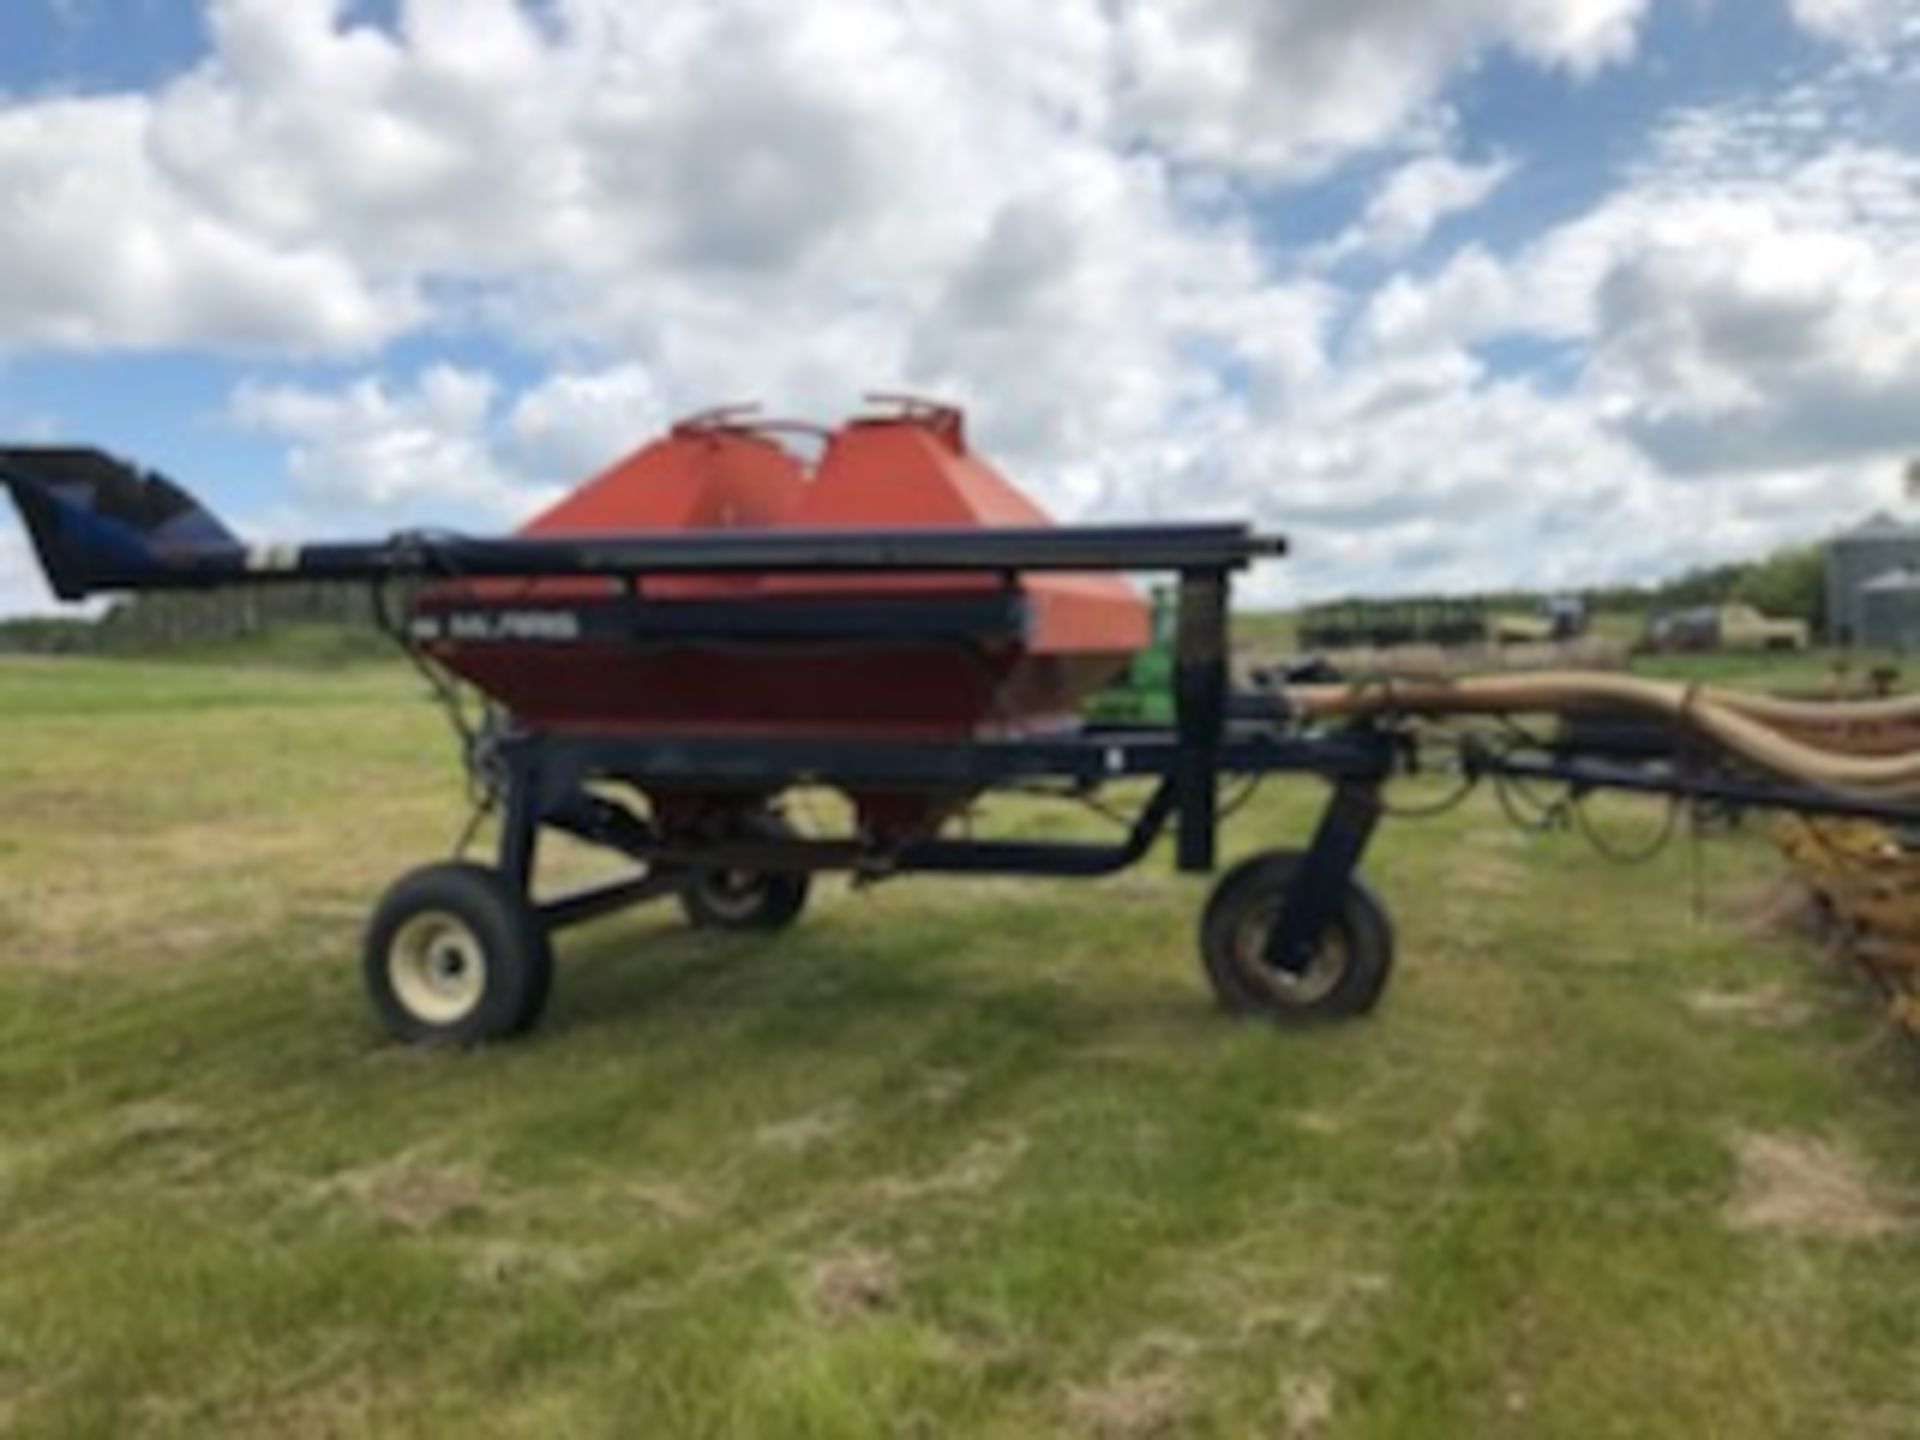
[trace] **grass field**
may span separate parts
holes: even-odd
[[[855,894],[829,884],[799,928],[775,941],[690,933],[662,908],[569,934],[549,1023],[526,1044],[467,1054],[401,1052],[381,1041],[358,992],[357,933],[372,899],[401,870],[444,853],[463,816],[449,747],[405,672],[5,661],[0,689],[0,1432],[11,1435],[1070,1436],[1902,1436],[1920,1433],[1920,1071],[1856,989],[1778,925],[1777,862],[1756,838],[1679,845],[1642,869],[1609,868],[1568,837],[1521,837],[1480,799],[1439,821],[1391,825],[1368,868],[1400,925],[1400,972],[1370,1021],[1301,1034],[1230,1022],[1212,1009],[1191,950],[1203,885],[1156,862],[1102,884],[904,881]],[[1230,824],[1233,856],[1298,838],[1319,795],[1311,784],[1271,785]],[[1000,818],[1031,833],[1083,822],[1016,808]],[[1601,817],[1625,834],[1651,817],[1631,809]]]

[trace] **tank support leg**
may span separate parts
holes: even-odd
[[[536,760],[525,752],[512,755],[508,761],[497,867],[503,877],[522,895],[531,896],[542,808],[542,779]]]
[[[1223,736],[1228,686],[1228,580],[1224,571],[1202,570],[1181,573],[1176,628],[1175,699],[1178,758],[1175,772],[1178,810],[1177,855],[1180,870],[1201,874],[1213,869],[1216,849],[1218,754]]]
[[[1293,975],[1305,974],[1318,949],[1326,927],[1338,910],[1382,813],[1380,777],[1344,778],[1338,782],[1309,846],[1282,899],[1280,921],[1270,933],[1266,958],[1273,967]]]

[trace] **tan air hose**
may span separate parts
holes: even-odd
[[[1790,699],[1756,692],[1716,689],[1713,693],[1728,707],[1762,720],[1823,725],[1920,723],[1920,695],[1906,695],[1845,701],[1827,701]]]
[[[1817,788],[1877,799],[1920,797],[1920,749],[1884,757],[1850,754],[1780,733],[1775,725],[1795,725],[1813,729],[1858,718],[1863,705],[1874,707],[1874,720],[1888,719],[1883,701],[1831,707],[1765,699],[1710,687],[1647,680],[1599,672],[1538,672],[1521,675],[1469,678],[1456,681],[1380,680],[1344,685],[1290,687],[1285,693],[1293,712],[1307,718],[1352,718],[1397,714],[1432,716],[1554,714],[1626,709],[1671,718],[1733,754],[1765,770]]]
[[[1920,750],[1920,697],[1908,696],[1847,702],[1822,702],[1785,699],[1751,692],[1723,691],[1718,694],[1727,706],[1792,738],[1803,740],[1818,747],[1860,755],[1897,756]]]

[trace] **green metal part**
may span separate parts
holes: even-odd
[[[1152,623],[1150,643],[1133,657],[1126,671],[1111,684],[1088,699],[1083,708],[1084,718],[1103,724],[1132,725],[1172,725],[1174,718],[1173,680],[1175,664],[1176,589],[1169,585],[1158,585],[1151,589]]]

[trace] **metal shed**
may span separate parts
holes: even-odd
[[[1893,572],[1920,571],[1920,527],[1880,512],[1834,538],[1828,546],[1826,573],[1827,622],[1829,638],[1834,644],[1896,648],[1870,631],[1864,586]]]
[[[1858,643],[1869,648],[1909,652],[1920,651],[1920,570],[1900,569],[1885,573],[1864,583],[1857,591],[1859,620]]]

